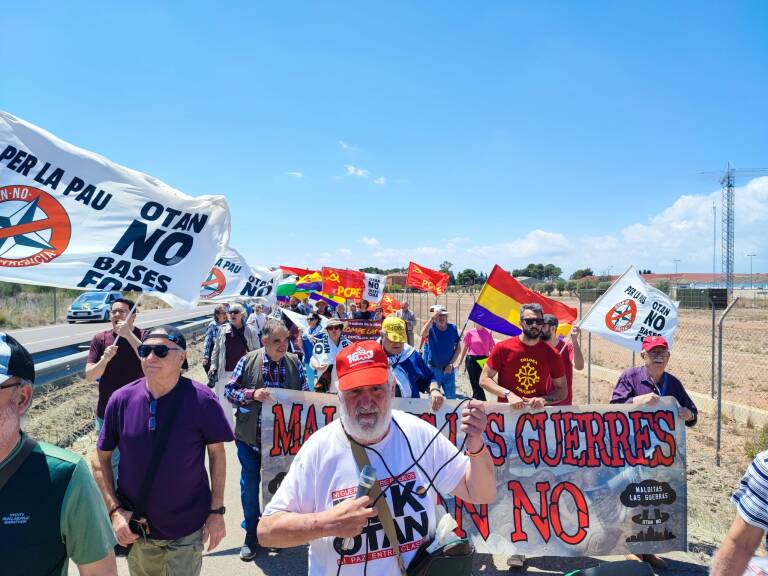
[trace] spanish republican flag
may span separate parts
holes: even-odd
[[[449,275],[445,273],[437,271],[409,262],[408,273],[407,272],[406,286],[415,288],[421,291],[428,291],[438,296],[444,293],[448,287]]]
[[[567,336],[578,316],[577,310],[562,303],[544,296],[527,288],[499,266],[495,265],[480,293],[469,315],[469,319],[493,331],[512,336],[520,334],[520,308],[523,303],[537,303],[541,305],[545,314],[552,314],[558,318],[559,323],[557,335]]]

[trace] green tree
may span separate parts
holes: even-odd
[[[566,284],[566,288],[568,292],[572,294],[576,291],[578,287],[578,283],[577,282],[573,280],[569,280]]]
[[[473,269],[466,269],[458,273],[456,280],[458,284],[465,285],[477,284],[479,279],[479,274]]]
[[[578,280],[582,278],[595,275],[591,268],[585,268],[577,270],[570,275],[570,280]]]
[[[565,280],[559,280],[556,282],[556,286],[559,296],[562,296],[567,287],[567,284]]]
[[[456,284],[455,276],[452,270],[451,271],[452,263],[446,260],[440,264],[439,269],[442,272],[448,274],[449,278],[449,284],[452,285]]]
[[[552,282],[545,282],[543,288],[545,293],[550,297],[555,288],[555,284]]]

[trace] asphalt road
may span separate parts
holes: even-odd
[[[104,331],[110,327],[110,322],[89,322],[88,323],[60,324],[14,330],[9,332],[33,354],[48,350],[72,345],[84,341],[89,341],[94,334]],[[204,316],[212,316],[213,306],[202,306],[191,310],[159,309],[138,313],[135,325],[140,328],[146,328],[170,322],[174,322]]]

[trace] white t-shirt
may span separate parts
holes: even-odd
[[[410,441],[414,456],[418,458],[437,431],[435,427],[413,415],[393,409],[393,419],[402,427],[402,433],[393,422],[385,439],[371,446],[382,455],[392,475],[374,451],[366,450],[389,506],[398,531],[402,556],[406,566],[422,543],[433,538],[436,526],[435,512],[436,494],[433,488],[423,492],[439,468],[457,453],[457,449],[443,434],[439,434],[417,466],[413,464],[405,437]],[[326,510],[348,498],[356,497],[359,474],[350,446],[338,419],[312,435],[300,449],[278,490],[263,512],[264,517],[279,511],[302,513],[314,513]],[[345,553],[340,576],[364,575],[366,540],[368,545],[367,575],[372,576],[400,576],[392,546],[384,545],[385,533],[378,518],[373,518],[361,536],[355,537],[353,548]],[[336,575],[342,538],[325,537],[311,541],[309,549],[309,576]],[[440,473],[433,483],[445,497],[457,487],[469,465],[468,458],[460,453]],[[393,473],[398,477],[403,486],[391,481]]]

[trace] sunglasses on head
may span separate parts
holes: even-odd
[[[546,322],[542,319],[538,318],[529,318],[521,320],[528,326],[532,326],[534,325],[541,326]]]
[[[140,358],[147,358],[153,351],[157,358],[165,358],[171,350],[181,350],[181,348],[171,348],[166,345],[162,344],[158,345],[147,345],[143,344],[139,345],[137,351]]]

